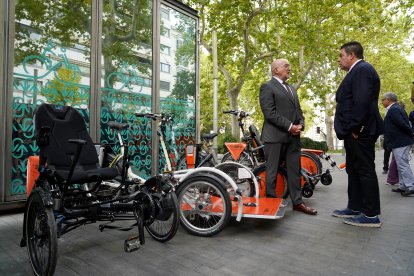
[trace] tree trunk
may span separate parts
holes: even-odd
[[[227,95],[229,96],[230,108],[232,110],[238,110],[238,103],[237,98],[239,94],[239,88],[237,92],[236,91],[232,89],[231,91],[228,91]],[[231,116],[231,130],[232,136],[238,140],[240,139],[240,132],[238,124],[238,117],[236,116]]]
[[[333,121],[329,111],[325,111],[325,115],[326,135],[326,142],[329,150],[334,148],[333,141],[333,131],[332,133],[333,125]]]

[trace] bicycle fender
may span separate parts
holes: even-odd
[[[180,181],[178,182],[183,182],[189,177],[195,174],[196,175],[201,173],[205,173],[208,175],[215,175],[222,178],[231,185],[236,192],[238,188],[236,184],[232,178],[222,171],[215,168],[205,167],[201,167],[193,169],[182,171],[180,171],[176,172],[181,174],[175,174],[175,177]],[[222,180],[220,180],[220,184],[221,182],[224,187],[224,184]]]
[[[195,178],[200,177],[205,177],[213,180],[214,181],[215,181],[224,187],[225,186],[222,179],[221,179],[215,175],[214,174],[210,174],[205,172],[200,172],[196,174],[192,174],[179,182],[183,183],[189,181],[190,181]]]
[[[227,162],[223,163],[220,163],[214,167],[220,170],[220,167],[228,166],[229,165],[233,165],[238,168],[242,168],[246,170],[249,173],[250,177],[253,181],[255,188],[255,197],[258,198],[259,196],[259,184],[255,175],[249,168],[242,164],[235,162]]]
[[[52,206],[54,205],[54,201],[50,192],[51,191],[47,191],[43,188],[41,187],[37,187],[32,190],[32,193],[38,193],[42,201],[45,206]]]

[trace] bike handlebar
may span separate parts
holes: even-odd
[[[163,122],[173,122],[173,120],[174,114],[164,113],[136,113],[135,115],[138,117],[142,117],[149,118],[155,121],[156,120],[160,118]]]
[[[229,114],[237,116],[240,118],[245,118],[249,116],[250,116],[250,114],[245,112],[242,110],[230,110],[226,111],[223,111],[223,114]]]

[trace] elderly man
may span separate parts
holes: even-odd
[[[276,59],[271,63],[272,78],[260,87],[260,104],[264,117],[264,122],[262,130],[262,140],[265,145],[264,150],[267,163],[266,176],[266,193],[267,197],[276,197],[275,189],[276,179],[279,164],[285,161],[287,170],[287,183],[293,205],[293,210],[299,211],[311,215],[316,215],[317,211],[306,206],[303,202],[301,194],[300,179],[300,133],[304,128],[304,119],[297,94],[293,86],[286,83],[290,76],[291,70],[289,62],[285,59]]]
[[[386,92],[382,98],[382,104],[388,110],[384,120],[384,141],[388,148],[391,148],[396,161],[398,171],[400,187],[392,191],[399,192],[403,196],[409,196],[414,195],[414,177],[409,163],[410,157],[410,150],[413,143],[413,132],[410,126],[408,117],[405,111],[397,102],[398,99],[396,94],[392,92]]]

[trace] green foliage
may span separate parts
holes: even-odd
[[[195,78],[195,74],[194,72],[190,72],[186,70],[182,70],[177,72],[176,81],[176,83],[174,87],[170,96],[176,99],[182,100],[186,100],[189,98],[195,98],[194,94],[196,90]]]
[[[52,81],[48,82],[42,90],[41,95],[46,97],[48,102],[51,103],[58,104],[75,106],[80,104],[84,101],[82,100],[79,94],[79,87],[78,85],[81,79],[81,75],[79,71],[75,70],[76,67],[73,68],[61,67],[56,71],[56,77]]]
[[[84,45],[84,52],[88,60],[90,51],[92,26],[91,17],[91,1],[68,1],[18,0],[16,6],[16,23],[15,56],[15,65],[20,64],[27,55],[39,55],[49,41],[58,41],[60,46],[67,48]],[[102,52],[105,66],[104,77],[120,68],[122,63],[135,64],[141,73],[148,73],[151,68],[151,61],[137,56],[136,52],[137,48],[143,49],[151,48],[152,40],[152,0],[129,0],[115,1],[103,0],[103,16]],[[34,40],[30,35],[34,33],[40,34]],[[30,27],[22,23],[26,20],[30,20]]]
[[[301,146],[302,148],[311,149],[315,149],[319,150],[328,151],[328,147],[326,142],[324,141],[315,141],[309,138],[305,137],[301,137]]]
[[[412,78],[413,66],[405,58],[412,44],[408,34],[412,29],[414,19],[412,5],[412,1],[384,1],[380,0],[366,1],[336,0],[316,1],[252,0],[248,1],[186,0],[185,3],[200,11],[200,36],[202,45],[211,53],[211,35],[213,30],[217,31],[218,45],[218,60],[221,74],[220,85],[224,82],[225,88],[219,90],[227,104],[233,108],[240,108],[253,112],[253,120],[257,123],[261,121],[262,117],[258,101],[258,93],[261,82],[269,80],[269,65],[274,58],[288,58],[292,67],[292,75],[289,82],[296,87],[305,113],[308,129],[313,121],[320,121],[320,117],[332,116],[335,105],[335,92],[345,74],[339,71],[337,61],[339,48],[343,43],[356,40],[361,42],[365,50],[365,59],[374,65],[378,71],[383,85],[383,89],[392,90],[407,104],[410,84]],[[203,69],[203,66],[211,66],[211,63],[201,63],[201,86],[204,79],[202,74],[213,67]],[[231,127],[237,130],[237,124]]]

